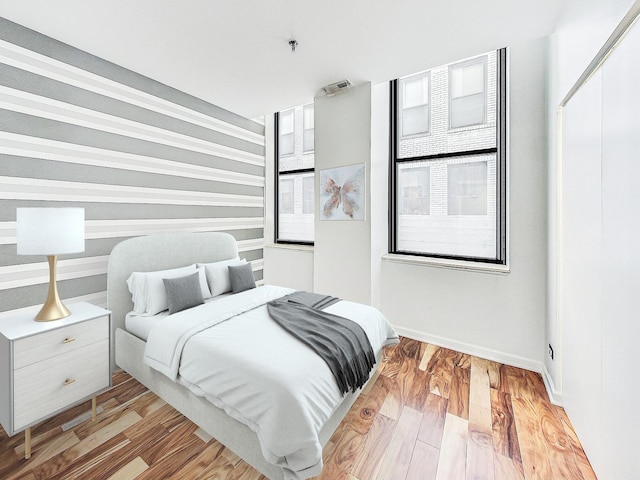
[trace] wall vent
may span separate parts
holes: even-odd
[[[352,86],[352,84],[349,80],[345,79],[331,84],[321,88],[325,95],[330,96],[334,95],[339,92],[346,90]]]

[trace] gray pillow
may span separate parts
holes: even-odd
[[[167,278],[163,279],[164,285],[166,290],[169,310],[169,315],[204,303],[202,292],[200,284],[199,273],[197,272],[193,274],[176,278]]]
[[[233,266],[233,265],[228,266],[230,280],[233,293],[238,293],[247,290],[255,288],[256,286],[251,263],[247,263],[245,264]]]

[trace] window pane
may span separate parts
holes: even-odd
[[[429,72],[402,79],[400,83],[401,96],[400,107],[401,115],[400,119],[402,136],[406,136],[420,134],[427,134],[429,131]]]
[[[456,128],[473,125],[485,124],[485,70],[486,66],[485,61],[486,57],[481,57],[471,63],[451,66],[449,82],[450,80],[451,97],[449,106],[450,112],[450,128]]]
[[[314,190],[314,176],[307,176],[303,178],[303,214],[314,214],[315,205]]]
[[[452,98],[463,96],[471,95],[484,92],[484,61],[469,65],[457,66],[452,67],[451,72],[451,93]]]
[[[404,162],[398,165],[398,203],[396,219],[396,250],[404,252],[426,253],[453,256],[487,258],[496,258],[496,154],[488,154],[463,157],[454,157],[418,162]],[[422,210],[419,214],[415,206],[418,200],[406,200],[405,194],[412,194],[418,190],[403,190],[404,186],[415,187],[422,186],[421,194],[427,196],[424,190],[425,180],[418,180],[423,173],[412,174],[411,170],[421,163],[423,167],[428,164],[429,188],[429,206],[427,214],[426,199],[419,204]]]
[[[485,98],[483,93],[452,99],[450,104],[451,128],[456,128],[484,123],[484,108]]]
[[[401,164],[398,169],[398,190],[400,209],[400,215],[430,215],[430,170],[428,166],[424,166],[426,162],[411,162],[409,163]]]
[[[313,104],[304,106],[304,129],[313,129],[314,127],[314,105]]]
[[[294,210],[294,179],[290,178],[282,179],[281,177],[279,184],[279,203],[280,213],[289,214],[293,214]]]
[[[406,108],[423,105],[428,103],[428,86],[429,76],[423,76],[425,77],[408,79],[403,82],[403,98],[402,107]]]
[[[303,148],[305,152],[313,151],[314,149],[314,129],[306,129],[303,133]]]
[[[313,241],[314,237],[314,193],[313,189],[314,172],[308,173],[280,175],[280,209],[278,223],[278,240],[301,241]]]
[[[428,132],[429,125],[428,110],[428,105],[422,106],[404,109],[402,113],[402,135],[404,136]]]
[[[304,106],[303,130],[303,149],[305,152],[314,151],[314,104]]]
[[[294,129],[294,123],[295,115],[294,110],[289,110],[280,113],[279,118],[280,118],[279,127],[280,133],[288,134],[289,133],[293,133]]]
[[[288,134],[281,134],[280,136],[279,151],[280,155],[290,155],[294,153],[294,133]]]
[[[448,215],[486,215],[487,211],[487,162],[474,162],[448,165],[447,171],[448,185]]]

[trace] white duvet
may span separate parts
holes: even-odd
[[[304,479],[320,474],[322,467],[322,447],[317,434],[343,398],[327,364],[308,347],[290,335],[268,316],[266,303],[293,292],[285,287],[265,286],[225,297],[211,304],[206,304],[168,316],[160,320],[150,331],[145,352],[145,363],[172,379],[180,382],[256,432],[265,459],[284,469],[286,479]],[[384,316],[375,308],[347,301],[341,301],[329,307],[325,311],[351,319],[364,329],[378,358],[383,345],[398,343],[397,335]]]

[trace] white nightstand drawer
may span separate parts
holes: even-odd
[[[105,316],[86,321],[19,339],[14,342],[14,370],[67,352],[78,349],[95,342],[109,338],[109,317]]]
[[[102,341],[76,349],[65,354],[54,357],[44,362],[32,364],[14,371],[14,430],[17,430],[56,411],[66,407],[110,385],[109,356],[109,343],[108,338]]]

